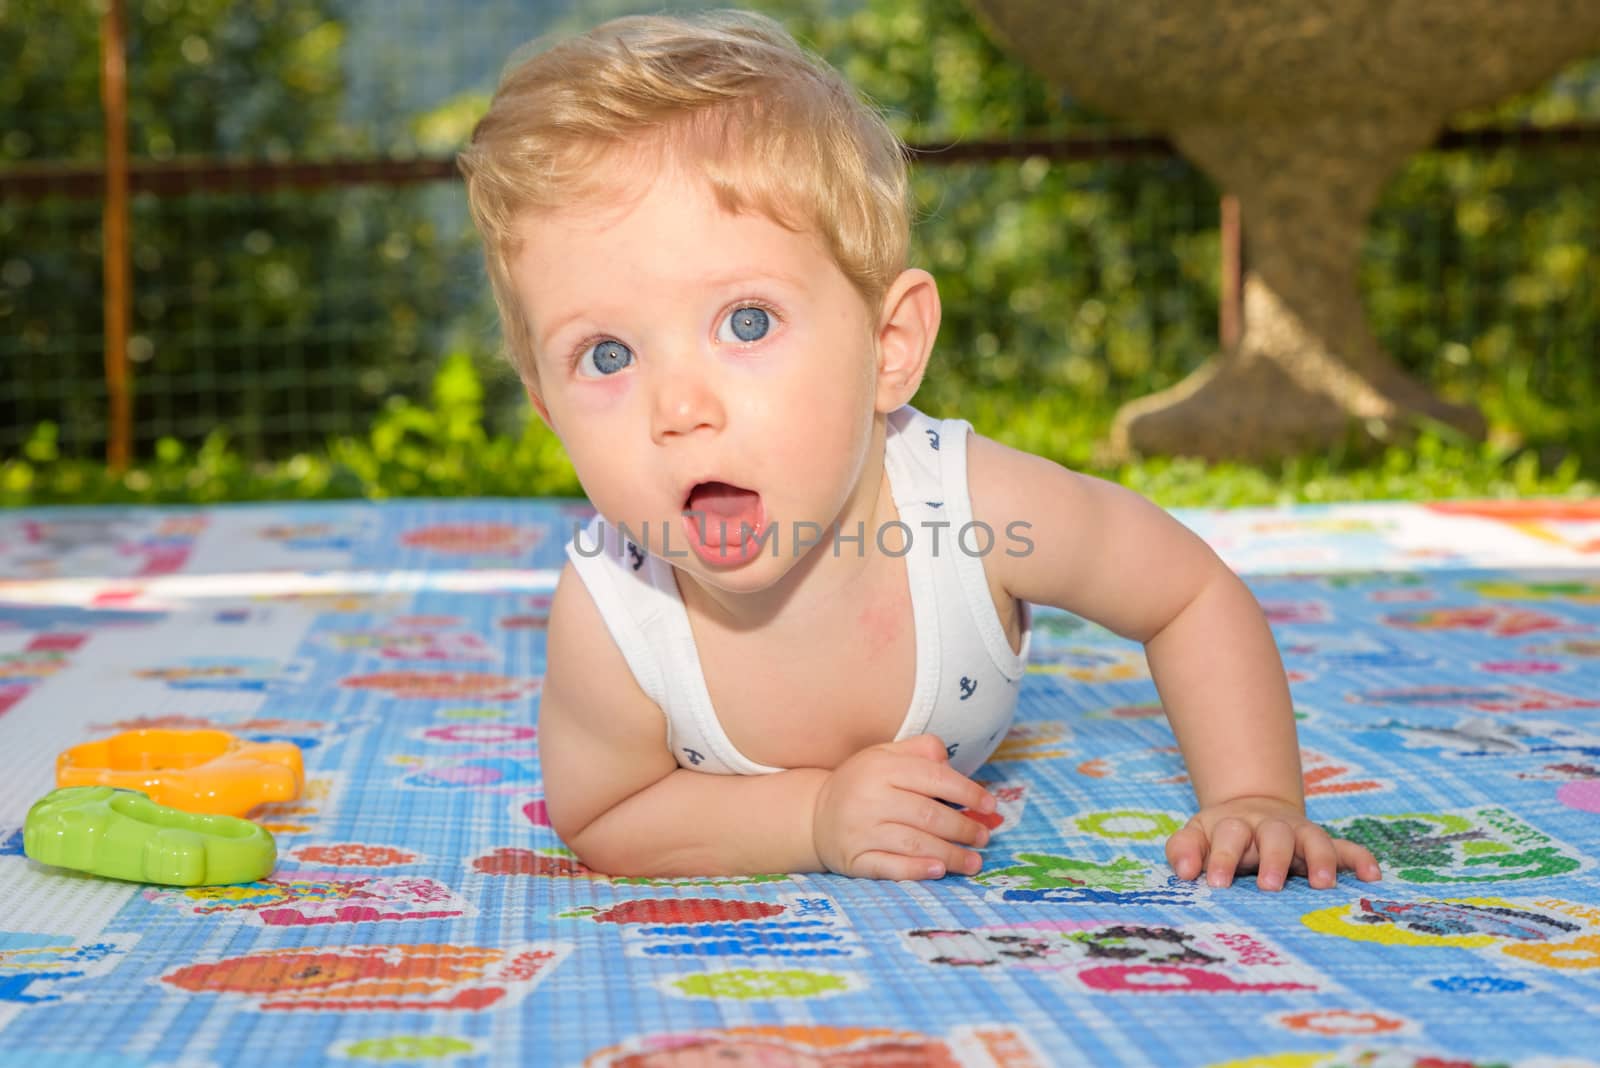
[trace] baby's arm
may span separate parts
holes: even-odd
[[[942,746],[923,738],[865,749],[833,771],[805,768],[754,776],[710,774],[679,768],[668,749],[663,712],[639,687],[582,582],[568,564],[553,597],[547,634],[547,670],[540,698],[539,743],[547,808],[554,830],[590,868],[612,875],[673,876],[819,871],[889,878],[923,878],[972,869],[975,856],[954,843],[981,844],[988,834],[979,824],[932,799],[937,797],[992,810],[993,797],[949,767]],[[894,827],[901,812],[923,825]]]
[[[1362,878],[1378,878],[1377,863],[1365,849],[1331,837],[1306,818],[1298,744],[1287,680],[1267,622],[1251,592],[1202,540],[1161,509],[1131,491],[974,435],[968,448],[974,515],[1000,533],[1012,522],[1025,521],[1033,549],[1016,557],[997,551],[989,557],[1007,591],[1022,600],[1061,607],[1144,644],[1154,681],[1188,769],[1201,811],[1168,845],[1168,858],[1180,878],[1196,878],[1204,869],[1214,885],[1224,885],[1239,871],[1256,870],[1261,888],[1278,889],[1290,871],[1305,872],[1313,886],[1332,886],[1338,867],[1353,868]]]

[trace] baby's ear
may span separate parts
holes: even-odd
[[[940,322],[941,308],[935,281],[927,271],[913,268],[903,271],[890,286],[883,300],[877,332],[877,412],[888,413],[909,402],[916,392],[923,377]]]

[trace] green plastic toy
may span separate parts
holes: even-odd
[[[58,788],[32,805],[24,823],[24,853],[37,862],[135,882],[182,886],[217,885],[253,882],[271,873],[276,861],[276,847],[270,832],[247,820],[230,816],[193,814],[157,804],[141,792],[100,785]]]

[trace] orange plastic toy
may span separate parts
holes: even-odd
[[[82,744],[63,751],[57,759],[56,778],[58,787],[102,785],[145,792],[155,803],[194,813],[241,816],[261,803],[295,800],[304,784],[301,750],[291,742],[246,742],[223,730],[148,729],[123,732],[103,740]]]

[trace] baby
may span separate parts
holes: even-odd
[[[1340,868],[1377,880],[1373,855],[1307,820],[1291,698],[1272,636],[1251,593],[1199,538],[1139,495],[983,438],[958,419],[935,420],[911,407],[940,324],[935,280],[906,264],[909,210],[904,146],[838,75],[763,16],[718,12],[698,17],[623,17],[510,68],[461,158],[509,353],[536,411],[562,442],[598,515],[570,544],[550,614],[539,740],[549,819],[562,838],[590,868],[616,875],[661,876],[823,871],[891,880],[977,873],[988,829],[960,809],[992,813],[996,800],[970,776],[1005,737],[1031,641],[1029,603],[1057,606],[1142,643],[1200,805],[1166,847],[1176,875],[1220,885],[1253,870],[1262,889],[1280,889],[1291,872],[1330,888]]]

